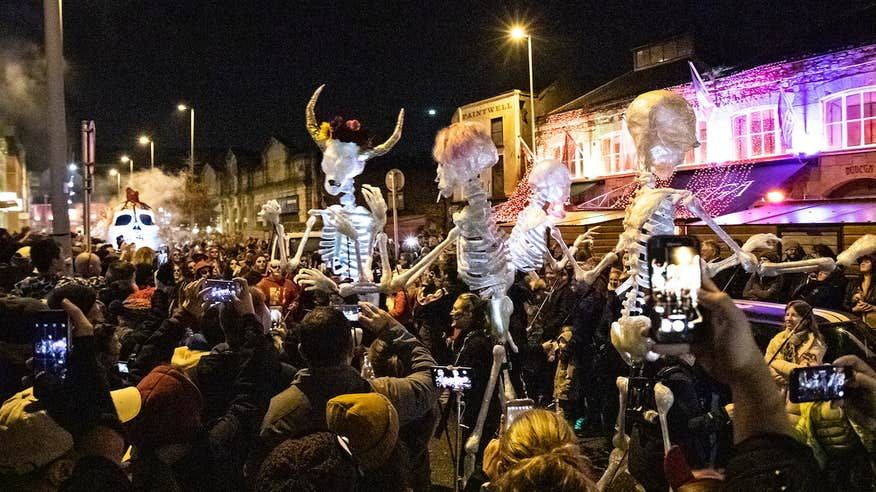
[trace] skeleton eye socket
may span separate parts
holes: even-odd
[[[128,214],[124,214],[126,215],[121,215],[117,216],[117,217],[114,224],[116,226],[122,226],[131,224],[132,216]]]
[[[146,214],[142,214],[139,216],[140,222],[144,225],[153,225],[153,219],[151,215]]]

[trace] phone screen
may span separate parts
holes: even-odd
[[[435,386],[440,389],[450,389],[454,391],[459,391],[472,388],[472,369],[467,367],[439,366],[432,366],[431,370]]]
[[[219,302],[229,302],[238,292],[238,286],[234,281],[214,279],[207,279],[205,283],[206,288],[210,289],[209,293],[207,294],[210,301]]]
[[[34,343],[33,372],[37,374],[47,372],[62,379],[66,374],[68,352],[70,347],[70,325],[67,313],[62,310],[50,310],[33,313],[30,318],[30,326],[35,336]]]
[[[359,304],[341,304],[338,308],[350,322],[358,322],[360,310]]]
[[[849,378],[847,368],[829,365],[802,367],[792,370],[789,383],[789,400],[794,403],[834,400],[844,398],[846,390],[846,383]]]
[[[118,372],[122,374],[129,374],[128,362],[118,362],[117,364]]]
[[[648,241],[648,260],[651,287],[650,306],[652,314],[652,330],[654,338],[660,343],[685,343],[693,341],[702,318],[698,305],[697,293],[701,286],[701,271],[698,239],[688,236],[655,236]]]
[[[507,402],[504,423],[504,427],[506,430],[518,416],[524,412],[534,408],[534,403],[532,399],[517,399]]]

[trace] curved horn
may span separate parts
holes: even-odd
[[[306,105],[306,128],[311,137],[320,149],[324,151],[326,143],[324,139],[320,137],[320,128],[315,115],[315,107],[319,96],[325,85],[325,83],[316,89]]]
[[[404,119],[404,109],[401,109],[398,115],[395,128],[391,136],[383,143],[373,148],[363,152],[361,154],[366,160],[375,157],[383,155],[390,151],[401,138],[402,130]]]

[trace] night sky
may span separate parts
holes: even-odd
[[[180,1],[69,0],[64,3],[65,50],[68,62],[67,93],[67,120],[95,119],[98,131],[98,160],[114,162],[123,148],[135,153],[135,160],[145,164],[147,152],[134,141],[142,131],[155,135],[159,160],[184,154],[188,144],[188,118],[174,111],[178,102],[192,103],[196,109],[196,147],[260,149],[272,134],[298,146],[310,145],[303,126],[303,108],[312,90],[321,83],[328,84],[317,111],[322,120],[337,114],[358,118],[380,139],[389,134],[399,106],[409,112],[400,150],[408,152],[429,150],[434,133],[448,122],[456,106],[515,88],[528,89],[525,46],[507,42],[506,28],[516,20],[529,21],[534,40],[536,89],[563,75],[585,90],[631,69],[630,48],[675,33],[694,32],[716,58],[741,57],[869,2],[863,1],[605,1],[474,2],[458,1],[360,2],[286,0],[282,1]],[[35,167],[41,167],[39,102],[41,82],[37,48],[42,42],[42,1],[6,1],[0,12],[0,64],[23,63],[33,83],[31,91],[36,101],[32,108],[9,98],[10,73],[0,71],[0,118],[15,122]],[[426,115],[429,108],[437,109],[436,117]]]

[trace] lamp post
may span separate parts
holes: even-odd
[[[181,112],[190,111],[190,155],[189,170],[192,175],[194,175],[194,144],[195,122],[195,111],[193,107],[188,105],[182,104],[177,105],[177,110]]]
[[[529,85],[530,95],[530,110],[531,114],[530,119],[532,152],[534,159],[536,154],[536,113],[534,91],[533,61],[532,50],[532,37],[526,31],[524,27],[520,26],[514,26],[509,33],[512,40],[521,40],[525,38],[527,40],[528,52]]]
[[[112,177],[116,177],[117,185],[117,195],[120,195],[121,190],[120,185],[120,178],[121,176],[117,169],[114,168],[109,170],[108,175]]]
[[[132,182],[134,163],[133,159],[131,159],[128,155],[124,155],[120,158],[120,162],[124,164],[129,164],[129,179],[128,184],[129,186],[133,183]]]
[[[154,140],[146,135],[141,135],[138,140],[139,144],[144,146],[148,144],[150,148],[150,169],[154,169],[155,162],[154,159]]]

